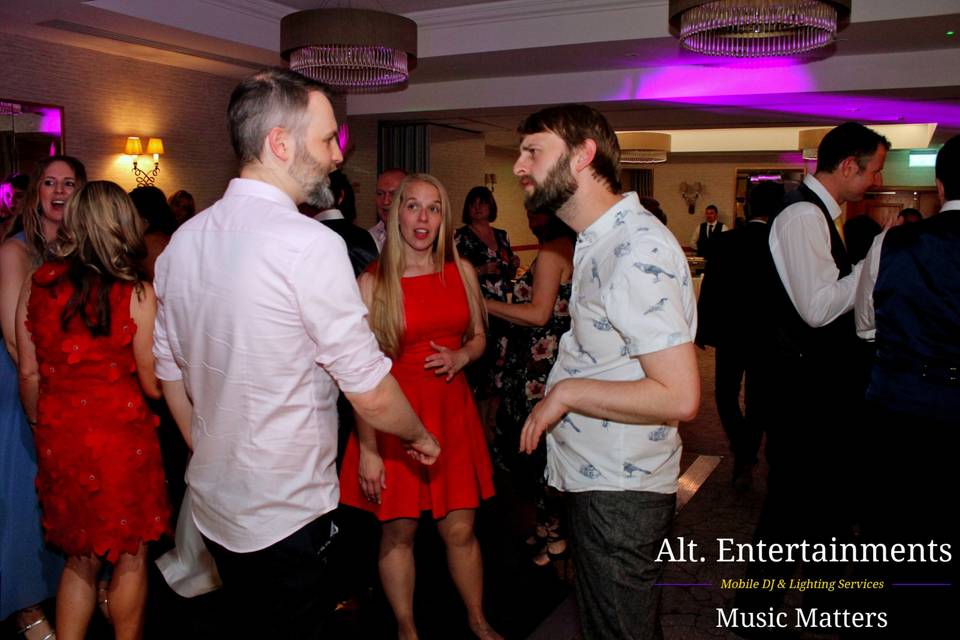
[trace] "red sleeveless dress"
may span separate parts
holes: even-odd
[[[340,475],[341,503],[370,511],[382,521],[398,518],[418,518],[423,511],[430,511],[435,519],[443,518],[451,510],[478,507],[481,500],[493,496],[492,466],[474,400],[463,371],[457,373],[449,383],[431,369],[424,369],[425,358],[436,351],[429,345],[431,341],[451,349],[458,349],[471,320],[466,293],[455,263],[445,264],[443,273],[403,278],[401,284],[404,298],[405,326],[401,354],[393,360],[392,372],[414,410],[425,426],[439,441],[442,451],[435,465],[425,466],[408,456],[401,440],[394,436],[377,432],[378,451],[384,462],[386,488],[382,490],[381,504],[371,504],[364,497],[359,486],[359,447],[356,434],[351,434]]]
[[[42,521],[46,539],[69,555],[97,555],[115,563],[121,552],[135,554],[141,541],[152,541],[169,532],[170,511],[156,430],[160,420],[148,409],[138,381],[132,343],[137,328],[129,312],[132,283],[115,283],[110,290],[111,334],[94,338],[78,315],[73,317],[65,333],[61,328],[60,315],[74,289],[66,279],[55,283],[67,267],[60,263],[45,263],[34,274],[28,308],[28,327],[36,350],[41,379],[35,436],[38,464],[36,483],[42,510]]]

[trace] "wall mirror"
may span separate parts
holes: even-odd
[[[55,154],[63,153],[63,108],[57,106],[0,98],[0,177],[16,172],[30,174],[38,161]]]

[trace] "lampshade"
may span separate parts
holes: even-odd
[[[155,138],[151,137],[148,141],[146,153],[149,154],[161,155],[164,154],[164,148],[162,138]]]
[[[734,57],[761,57],[795,55],[829,45],[835,40],[838,31],[846,26],[849,20],[851,0],[669,0],[670,32],[679,37],[682,46],[696,52],[711,55]]]
[[[798,147],[802,152],[802,156],[804,160],[816,160],[818,157],[818,148],[820,143],[828,132],[832,130],[832,127],[821,127],[823,128],[803,129],[798,132]]]
[[[129,136],[126,141],[124,153],[128,155],[132,155],[137,156],[143,153],[141,141],[139,137]]]
[[[329,85],[333,90],[348,93],[375,93],[403,87],[409,78],[409,71],[416,66],[417,44],[417,24],[405,17],[380,11],[337,8],[333,9],[316,9],[292,13],[281,19],[281,52],[293,70]]]
[[[661,163],[667,161],[667,154],[671,149],[671,136],[667,134],[651,132],[618,132],[617,136],[621,151],[620,164],[640,164]]]

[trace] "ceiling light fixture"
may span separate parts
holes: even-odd
[[[671,150],[671,136],[667,134],[651,132],[617,132],[617,137],[621,151],[620,164],[646,164],[667,162],[667,153]]]
[[[409,72],[416,66],[417,44],[417,24],[406,17],[380,11],[336,8],[332,9],[318,9],[296,12],[283,17],[281,21],[281,50],[291,69],[330,86],[334,91],[348,93],[378,93],[402,88],[409,81]]]
[[[670,32],[679,38],[683,47],[695,52],[711,55],[731,57],[759,57],[795,55],[823,47],[833,42],[839,29],[844,28],[849,21],[851,0],[669,0]]]

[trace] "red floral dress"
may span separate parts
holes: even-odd
[[[68,281],[59,279],[66,269],[64,264],[47,262],[35,272],[28,307],[28,328],[36,348],[40,377],[38,419],[35,435],[38,463],[37,484],[46,539],[69,555],[81,556],[93,554],[114,563],[121,553],[136,553],[141,542],[152,541],[169,532],[170,513],[156,429],[160,420],[149,411],[139,385],[131,342],[137,328],[129,312],[132,283],[115,283],[110,289],[111,329],[110,336],[93,337],[79,316],[73,316],[66,332],[61,329],[60,314],[74,290]]]

